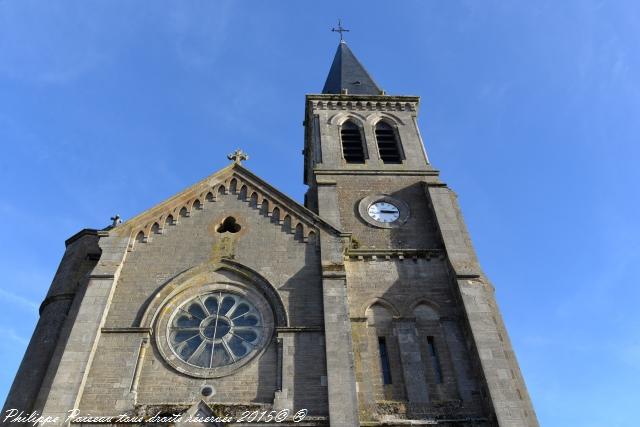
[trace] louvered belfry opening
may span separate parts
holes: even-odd
[[[398,164],[402,162],[402,158],[394,129],[388,124],[384,122],[379,122],[376,126],[375,131],[380,157],[383,163],[392,163]]]
[[[365,163],[365,155],[361,132],[357,125],[350,121],[346,121],[341,127],[341,137],[343,153],[343,157],[347,163]]]

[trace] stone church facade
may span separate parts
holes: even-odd
[[[148,417],[178,414],[221,416],[245,417],[246,426],[275,424],[246,420],[247,414],[290,414],[279,425],[381,426],[412,425],[477,426],[535,426],[539,425],[496,302],[492,286],[480,268],[454,194],[438,176],[427,157],[417,125],[419,97],[387,95],[381,90],[344,42],[340,43],[322,94],[306,96],[304,156],[304,181],[309,188],[302,206],[252,173],[241,162],[244,154],[236,152],[230,165],[128,221],[100,230],[85,229],[66,241],[66,250],[49,291],[40,308],[40,318],[4,407],[59,418],[53,425],[66,425],[68,411],[76,408],[79,415]],[[197,425],[177,418],[171,425]],[[71,424],[83,425],[81,417]]]

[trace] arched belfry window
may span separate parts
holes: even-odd
[[[340,130],[343,154],[344,159],[348,163],[365,163],[365,153],[361,130],[356,124],[349,120],[343,123]]]
[[[381,160],[385,163],[397,164],[402,163],[402,157],[399,142],[396,137],[396,133],[393,127],[384,121],[380,121],[375,128],[375,132],[378,149]]]

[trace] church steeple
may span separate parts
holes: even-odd
[[[349,48],[344,40],[341,40],[337,50],[322,92],[323,94],[376,95],[381,95],[383,92]]]

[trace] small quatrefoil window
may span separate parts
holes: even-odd
[[[241,228],[240,224],[237,223],[235,218],[230,216],[230,217],[225,218],[221,225],[218,226],[217,231],[219,233],[224,233],[228,232],[231,233],[235,233],[240,232]]]

